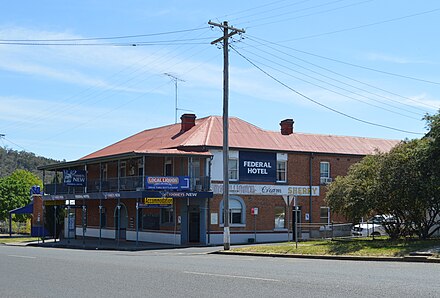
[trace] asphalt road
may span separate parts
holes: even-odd
[[[319,260],[215,255],[205,253],[221,248],[194,248],[132,252],[76,250],[32,247],[0,246],[0,297],[244,297],[440,297],[440,264]]]

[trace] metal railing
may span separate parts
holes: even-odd
[[[54,195],[61,194],[79,194],[89,192],[87,193],[98,192],[107,192],[130,191],[136,191],[143,190],[143,182],[145,178],[144,176],[127,176],[129,177],[111,178],[101,180],[99,179],[89,179],[87,182],[87,188],[78,186],[67,186],[61,183],[57,184],[44,184],[44,193]],[[206,176],[202,176],[200,177],[190,178],[190,191],[210,191],[210,177]]]

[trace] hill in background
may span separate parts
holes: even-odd
[[[16,151],[11,149],[0,147],[0,178],[10,175],[13,172],[18,169],[26,170],[31,172],[41,179],[43,178],[43,174],[41,170],[37,170],[38,167],[46,165],[51,164],[59,163],[60,161],[48,158],[37,156],[33,153],[22,151]],[[46,180],[48,177],[46,174]]]

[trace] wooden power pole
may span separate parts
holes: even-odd
[[[223,42],[224,67],[223,72],[223,201],[224,235],[224,250],[230,250],[230,234],[229,225],[230,221],[229,216],[229,181],[228,168],[229,156],[228,133],[228,109],[229,87],[229,55],[228,57],[229,49],[229,38],[238,33],[245,33],[244,29],[237,29],[231,26],[229,26],[227,21],[224,21],[223,24],[216,23],[209,21],[209,25],[221,28],[223,31],[223,36],[211,42],[211,44],[216,44],[219,42]]]

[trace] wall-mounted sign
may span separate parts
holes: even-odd
[[[255,152],[243,151],[239,151],[239,177],[240,181],[270,182],[276,182],[276,153]]]
[[[35,194],[39,194],[41,193],[40,186],[36,185],[32,186],[30,190],[30,194],[31,196]]]
[[[144,198],[143,203],[144,204],[139,204],[139,208],[171,208],[173,205],[173,198]]]
[[[163,189],[172,190],[185,190],[189,189],[190,185],[190,178],[187,176],[147,176],[145,186],[146,184],[146,189],[153,190]]]
[[[252,184],[229,184],[229,193],[232,195],[261,195],[300,196],[318,196],[320,195],[320,190],[319,186],[306,186],[284,185],[274,185]],[[211,186],[214,194],[223,194],[223,184],[212,183]]]
[[[85,187],[86,185],[86,171],[82,170],[63,170],[63,184],[67,186],[81,186]]]

